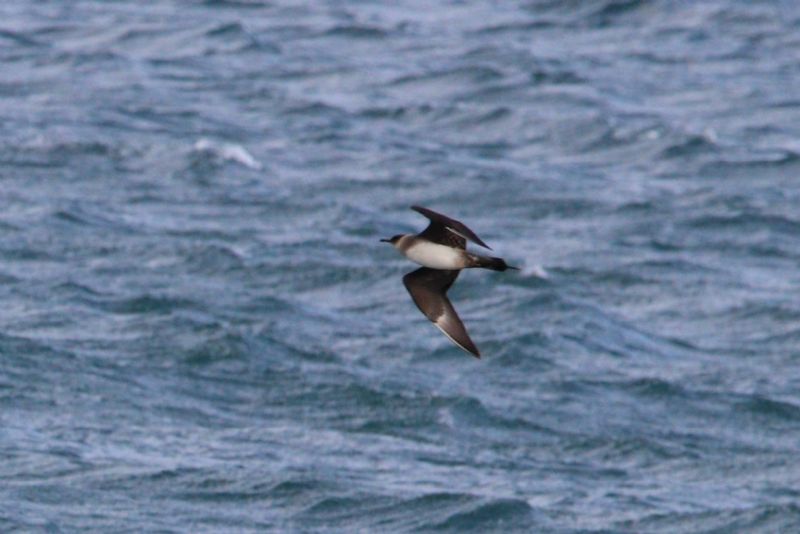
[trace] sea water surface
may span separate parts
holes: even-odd
[[[800,7],[793,1],[680,0],[307,2],[242,0],[72,1],[11,0],[0,3],[0,532],[799,532],[800,514]],[[378,239],[423,228],[427,221],[407,208],[418,203],[462,220],[521,272],[465,271],[449,294],[484,356],[478,361],[452,345],[415,309],[400,278],[415,267]]]

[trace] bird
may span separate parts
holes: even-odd
[[[426,217],[431,223],[419,234],[400,234],[379,241],[390,244],[407,258],[422,266],[403,277],[403,283],[419,310],[456,345],[477,358],[481,357],[480,351],[471,339],[465,327],[447,296],[448,291],[463,269],[482,268],[498,271],[519,268],[510,266],[502,258],[478,255],[466,250],[467,240],[487,249],[492,249],[462,222],[421,206],[415,205],[410,208]]]

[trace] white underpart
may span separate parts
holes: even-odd
[[[421,241],[410,247],[405,253],[407,258],[423,266],[435,269],[448,270],[460,269],[463,267],[462,250],[426,241]]]

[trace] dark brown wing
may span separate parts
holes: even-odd
[[[415,303],[423,314],[431,321],[452,341],[461,348],[480,359],[479,350],[471,340],[464,326],[446,295],[447,290],[452,286],[460,271],[456,270],[439,270],[423,267],[403,276],[403,282]]]
[[[431,222],[427,228],[419,235],[433,242],[457,248],[465,249],[466,245],[466,240],[468,239],[481,246],[490,250],[492,249],[482,241],[475,233],[462,223],[446,216],[420,206],[413,206],[410,208],[421,214],[428,218]]]

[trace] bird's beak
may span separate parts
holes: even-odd
[[[380,239],[380,242],[389,242],[390,244],[391,240],[389,239]]]

